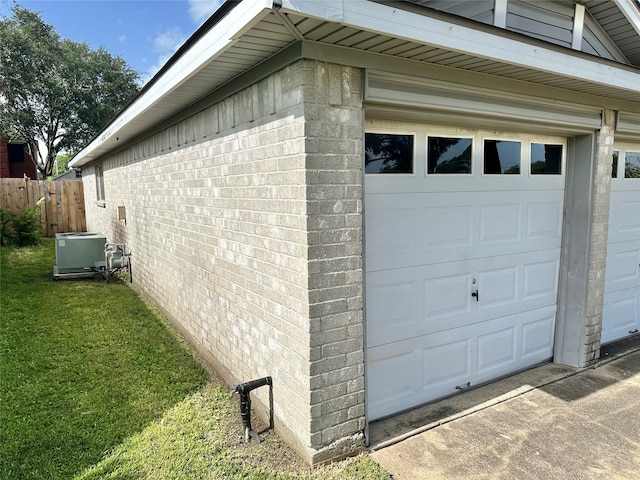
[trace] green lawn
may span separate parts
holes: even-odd
[[[43,239],[41,246],[20,248],[1,247],[0,271],[0,479],[223,479],[237,478],[388,479],[389,475],[365,455],[310,472],[271,431],[263,444],[244,444],[240,439],[241,429],[237,399],[231,399],[227,387],[215,379],[210,378],[173,331],[157,313],[146,305],[128,284],[116,281],[93,280],[53,281],[50,276],[55,262],[53,239]]]

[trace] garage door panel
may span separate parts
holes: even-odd
[[[553,341],[552,328],[555,316],[555,305],[485,322],[472,331],[463,327],[440,332],[367,349],[367,359],[370,382],[369,388],[373,387],[369,396],[369,418],[376,419],[440,398],[452,395],[470,386],[475,386],[549,359],[552,355]],[[408,375],[416,375],[413,380],[419,379],[419,383],[412,383]]]
[[[371,256],[386,256],[391,255],[401,257],[407,255],[415,255],[420,248],[417,239],[416,232],[417,210],[405,207],[401,208],[379,208],[374,212],[367,216],[368,241],[367,246]]]
[[[367,360],[370,383],[375,378],[375,383],[367,386],[372,390],[369,395],[368,414],[371,419],[377,419],[424,403],[434,398],[448,396],[456,392],[456,386],[465,386],[476,366],[472,364],[472,340],[460,329],[413,339],[368,349]],[[393,379],[390,384],[386,384],[385,379]],[[412,379],[404,379],[408,375],[412,375]],[[408,352],[402,355],[397,354],[401,351]]]
[[[563,198],[557,198],[553,201],[543,202],[532,202],[527,205],[527,218],[526,239],[541,242],[545,245],[552,244],[558,246],[561,240],[562,230]]]
[[[603,311],[603,315],[606,321],[603,320],[602,343],[607,343],[630,335],[636,333],[640,316],[640,287],[615,291],[606,295]]]
[[[611,207],[609,222],[610,226],[609,233],[609,241],[614,243],[619,242],[636,240],[640,241],[640,211],[640,186],[638,192],[620,191],[612,192],[611,201]]]
[[[423,329],[421,325],[421,292],[419,287],[420,283],[416,279],[396,278],[389,278],[387,282],[367,287],[367,343],[372,346],[417,336],[421,334]]]
[[[368,365],[369,373],[368,380],[369,400],[369,413],[376,419],[393,412],[395,407],[401,409],[410,407],[413,399],[422,389],[415,383],[415,379],[420,378],[422,368],[421,361],[421,350],[405,348],[404,352],[400,354],[388,348],[382,348],[368,353]]]
[[[471,302],[470,290],[471,280],[471,275],[468,273],[458,275],[426,279],[423,284],[424,286],[424,316],[427,321],[433,321],[444,317],[459,316],[465,315],[470,312]]]
[[[471,206],[457,206],[452,207],[425,208],[423,211],[424,223],[424,243],[423,248],[430,252],[445,249],[469,248],[473,246],[473,228],[474,208]]]
[[[484,319],[492,316],[500,317],[550,305],[555,305],[557,301],[557,273],[559,269],[559,249],[531,252],[526,257],[518,254],[487,258],[478,260],[472,265],[477,273],[477,284],[478,294],[477,309]]]
[[[469,378],[471,374],[471,360],[470,356],[471,350],[470,339],[466,338],[460,340],[452,341],[431,347],[422,347],[423,369],[423,385],[429,388],[460,382]],[[437,368],[431,367],[437,364]]]
[[[365,222],[367,234],[367,271],[374,271],[475,259],[505,254],[506,255],[561,247],[563,192],[519,192],[520,201],[515,200],[512,191],[503,196],[498,192],[475,192],[472,197],[447,193],[422,193],[390,195],[368,195]],[[546,202],[538,201],[543,194]]]
[[[555,305],[557,300],[557,274],[559,267],[559,251],[532,252],[525,258],[532,263],[520,263],[524,258],[520,255],[504,255],[497,257],[368,273],[366,277],[367,293],[367,344],[373,346],[482,322],[492,318],[508,316],[542,306]],[[478,297],[471,296],[478,289]]]
[[[523,208],[521,204],[512,204],[510,205],[496,205],[480,206],[480,220],[479,245],[492,245],[512,242],[521,242],[521,229]]]
[[[539,361],[543,361],[553,356],[554,330],[556,308],[551,308],[547,310],[540,312],[541,318],[528,319],[524,321],[522,328],[521,349],[521,358],[525,360],[532,359]]]
[[[616,215],[615,220],[618,232],[627,234],[631,233],[640,234],[640,217],[638,213],[640,210],[640,201],[629,201],[620,202]]]
[[[479,374],[515,363],[517,357],[516,346],[516,327],[512,325],[512,321],[507,321],[511,325],[507,328],[478,336],[478,372]]]
[[[605,284],[605,292],[622,289],[626,289],[640,284],[640,249],[635,241],[610,244],[610,250],[607,256],[607,272]]]
[[[478,366],[474,374],[475,384],[482,383],[543,361],[550,359],[553,353],[553,327],[555,323],[556,305],[551,305],[546,307],[538,308],[512,315],[496,318],[485,322],[478,327],[477,342],[477,358],[473,363]]]
[[[519,300],[518,289],[521,279],[521,269],[517,266],[509,266],[509,267],[478,272],[478,284],[479,290],[478,295],[481,295],[478,299],[479,308],[486,309],[515,303]]]
[[[471,275],[466,269],[464,264],[450,266],[443,265],[436,268],[419,267],[369,273],[366,277],[367,291],[367,346],[374,346],[420,336],[470,322],[469,313],[471,309]]]
[[[559,271],[559,261],[557,255],[551,260],[526,264],[524,268],[523,293],[523,299],[532,299],[548,297],[550,302],[556,303],[557,298]]]
[[[401,192],[410,194],[428,192],[443,194],[447,194],[454,190],[460,193],[469,193],[478,192],[478,178],[473,176],[459,176],[455,180],[455,190],[451,186],[451,182],[443,181],[443,176],[427,175],[402,176],[398,175],[398,181],[389,181],[390,175],[372,175],[368,174],[366,179],[367,185],[367,194],[389,194],[394,195]],[[555,192],[564,190],[565,177],[561,175],[541,175],[533,181],[525,175],[485,175],[482,181],[484,191],[488,192],[497,191],[511,191],[524,193],[528,191],[544,191]]]

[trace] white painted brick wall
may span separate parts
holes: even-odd
[[[110,241],[124,241],[132,252],[134,282],[156,303],[229,382],[241,382],[268,375],[273,376],[276,419],[295,448],[313,462],[361,447],[364,424],[364,381],[362,307],[362,222],[361,213],[362,83],[360,70],[313,62],[301,61],[233,96],[104,160],[106,208],[95,205],[95,177],[90,166],[84,170],[88,230],[105,233]],[[116,215],[119,204],[127,208],[126,226]],[[262,402],[267,403],[267,389],[254,391]]]

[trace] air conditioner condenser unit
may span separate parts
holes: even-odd
[[[55,241],[56,265],[54,266],[53,273],[54,278],[59,278],[64,276],[91,275],[103,272],[106,266],[105,255],[105,251],[106,237],[98,233],[82,232],[76,233],[60,233],[56,234]]]

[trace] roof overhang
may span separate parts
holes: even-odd
[[[485,28],[473,22],[405,10],[367,0],[245,0],[241,2],[226,2],[230,10],[210,25],[186,48],[178,52],[132,103],[128,106],[71,162],[71,166],[82,167],[110,152],[121,149],[124,145],[215,91],[222,88],[271,59],[296,43],[308,46],[299,50],[302,57],[315,49],[308,47],[337,47],[344,53],[339,59],[355,66],[368,67],[354,52],[389,60],[440,66],[444,68],[524,82],[571,92],[594,99],[602,99],[603,107],[628,106],[631,111],[640,112],[640,69],[559,47],[496,28]],[[640,21],[640,15],[630,0],[616,0],[631,21]]]
[[[178,111],[202,97],[243,70],[251,66],[239,64],[238,68],[229,73],[229,77],[209,84],[206,80],[207,72],[205,67],[210,66],[233,47],[243,35],[272,11],[272,0],[252,0],[239,2],[227,2],[227,5],[237,4],[186,50],[177,54],[169,60],[170,66],[161,70],[129,105],[122,110],[108,126],[104,129],[70,162],[70,166],[81,167],[109,152],[119,148],[154,125],[173,115]]]
[[[617,89],[634,93],[634,98],[640,91],[639,70],[568,49],[558,47],[495,28],[485,28],[477,23],[463,20],[454,23],[451,16],[447,19],[423,15],[391,6],[364,0],[350,0],[346,2],[339,0],[317,2],[313,0],[284,0],[281,11],[292,16],[312,16],[350,28],[355,31],[376,33],[382,38],[392,39],[396,45],[393,50],[387,52],[378,47],[379,51],[388,55],[409,57],[402,52],[415,46],[424,45],[441,49],[434,55],[441,55],[444,51],[452,54],[445,60],[439,60],[435,56],[428,60],[434,63],[463,69],[492,72],[490,67],[471,67],[464,65],[471,60],[486,60],[500,66],[507,66],[532,73],[537,72],[555,78],[562,78],[565,85],[572,79],[601,86],[603,94]],[[511,76],[507,70],[503,75]],[[399,41],[407,42],[398,46]],[[457,60],[455,54],[462,55]],[[537,81],[536,77],[529,81]]]
[[[640,3],[635,3],[634,5],[634,0],[613,0],[613,1],[627,19],[638,34],[640,36]]]

